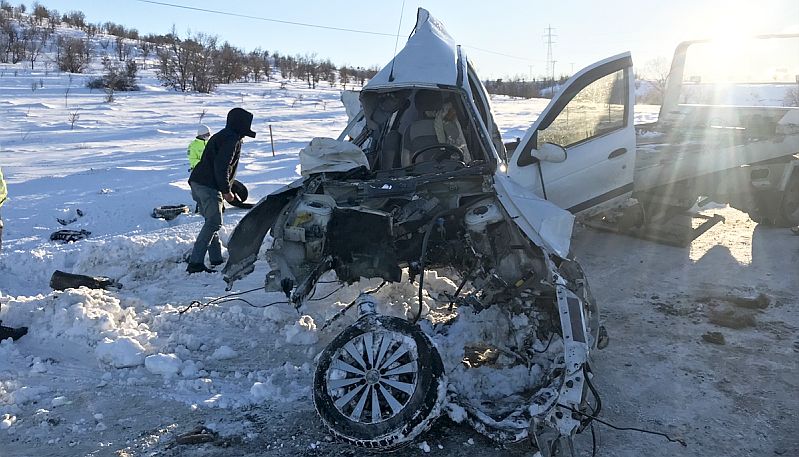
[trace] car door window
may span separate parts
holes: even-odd
[[[625,127],[628,114],[625,108],[627,104],[626,75],[626,70],[622,69],[597,80],[586,86],[574,96],[557,116],[550,125],[543,129],[538,131],[538,144],[548,142],[568,147],[596,137],[601,136]]]

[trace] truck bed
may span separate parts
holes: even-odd
[[[662,118],[656,123],[639,126],[637,133],[637,149],[634,184],[634,190],[645,190],[713,173],[799,153],[799,107],[757,107],[682,105],[680,111]]]

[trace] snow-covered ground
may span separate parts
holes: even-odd
[[[108,104],[103,93],[85,89],[85,77],[18,69],[0,70],[0,162],[9,185],[10,201],[1,209],[6,226],[0,258],[0,317],[6,325],[30,327],[30,333],[19,341],[0,343],[0,456],[91,455],[360,455],[360,451],[332,442],[315,415],[310,395],[315,357],[353,315],[321,332],[322,323],[372,283],[347,287],[323,301],[310,302],[298,312],[285,305],[259,308],[281,299],[280,294],[252,293],[240,300],[179,312],[195,300],[203,302],[226,293],[219,274],[186,275],[182,259],[203,222],[191,213],[169,222],[149,217],[154,207],[192,202],[188,191],[186,149],[200,119],[214,131],[223,127],[226,112],[237,105],[254,113],[257,138],[245,142],[238,176],[255,200],[298,177],[298,151],[314,136],[335,136],[347,123],[338,88],[307,89],[304,84],[253,83],[222,86],[212,95],[174,93],[159,87],[151,69],[143,71],[142,92],[119,94]],[[596,356],[596,384],[603,395],[604,419],[623,425],[663,430],[687,439],[687,449],[655,437],[613,431],[601,426],[601,454],[609,456],[688,456],[791,455],[798,449],[799,314],[796,293],[799,240],[787,231],[760,227],[735,210],[720,209],[727,219],[685,250],[577,228],[574,251],[583,263],[605,317],[612,344]],[[445,420],[400,455],[521,455],[526,448],[500,449],[465,426]],[[524,134],[548,100],[493,99],[496,118],[507,141]],[[72,290],[54,293],[47,284],[54,270],[115,278],[124,286],[119,290]],[[378,292],[388,311],[402,315],[411,305],[415,288],[399,283]],[[78,209],[84,214],[66,228],[92,231],[87,240],[64,245],[49,241],[50,233],[61,228],[55,219],[75,217]],[[708,323],[708,316],[728,310],[752,313],[754,326],[733,330]],[[176,445],[174,438],[200,424],[220,434],[214,444]],[[756,311],[736,309],[730,298],[760,294],[769,297],[769,307]],[[255,273],[237,283],[233,293],[261,287],[266,265],[259,260]],[[229,208],[221,234],[224,242],[244,212]],[[728,344],[719,347],[702,342],[706,331],[722,331]],[[644,107],[636,113],[637,122],[652,122],[658,107]],[[455,288],[443,277],[427,281],[439,289]],[[333,284],[319,284],[319,297],[333,291]],[[274,133],[275,157],[270,150],[269,125]]]

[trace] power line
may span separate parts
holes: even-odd
[[[152,0],[133,0],[143,3],[208,13],[270,22],[291,25],[329,30],[357,33],[379,36],[394,37],[399,38],[399,32],[396,34],[330,26],[277,19],[219,10],[215,10],[171,3]],[[492,54],[514,59],[526,61],[536,61],[536,60],[503,53],[482,48],[470,45],[464,45],[464,47]]]
[[[530,62],[539,61],[541,60],[536,60],[523,57],[516,56],[498,52],[470,45],[464,44],[463,46],[468,48],[473,49],[484,52],[501,56],[521,60],[528,61]]]
[[[151,0],[134,0],[139,2],[157,5],[196,11],[223,15],[264,21],[292,25],[330,30],[365,34],[381,36],[394,37],[394,34],[371,31],[337,27],[283,20],[230,12],[225,11],[208,9]]]

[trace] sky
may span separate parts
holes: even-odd
[[[113,22],[137,29],[142,33],[168,33],[174,25],[183,36],[189,31],[209,33],[248,51],[258,47],[291,55],[316,53],[317,57],[331,59],[336,65],[383,66],[393,57],[398,29],[400,49],[413,27],[417,8],[422,6],[443,23],[458,44],[462,44],[483,79],[539,76],[552,72],[547,65],[547,28],[552,27],[552,48],[556,75],[569,75],[594,62],[623,51],[631,51],[636,65],[640,68],[657,58],[670,59],[676,45],[683,40],[723,36],[774,33],[799,33],[799,1],[795,0],[672,0],[668,1],[590,0],[575,1],[495,0],[490,2],[462,0],[432,0],[424,2],[409,0],[338,1],[330,0],[279,1],[259,0],[220,1],[216,0],[166,0],[160,2],[258,17],[382,33],[393,36],[358,33],[292,25],[190,10],[133,0],[100,1],[90,0],[40,0],[41,5],[64,12],[72,10],[82,10],[90,22]]]

